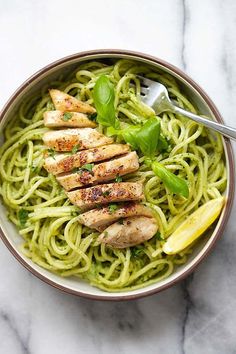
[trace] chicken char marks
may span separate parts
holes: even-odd
[[[108,144],[110,145],[105,145],[98,147],[80,151],[71,155],[65,154],[64,153],[56,154],[52,157],[48,156],[45,158],[45,162],[44,166],[47,171],[55,175],[61,174],[67,172],[67,173],[71,171],[76,168],[78,168],[85,164],[99,162],[108,160],[114,157],[128,153],[130,150],[129,146],[125,144]]]
[[[137,182],[122,182],[118,183],[102,184],[88,188],[78,189],[66,193],[71,202],[76,205],[82,210],[86,210],[94,208],[94,207],[110,203],[129,201],[135,200],[135,201],[144,199],[143,188],[142,184]]]
[[[86,212],[82,214],[80,214],[78,218],[80,222],[88,227],[93,228],[99,231],[103,231],[110,225],[116,221],[122,219],[134,216],[144,216],[150,218],[154,217],[151,209],[143,205],[138,202],[127,202],[125,203],[121,203],[118,208],[117,205],[106,206],[106,205],[99,209],[93,209]]]
[[[73,173],[65,174],[57,176],[58,182],[62,185],[64,189],[68,191],[76,188],[85,186],[89,184],[93,184],[102,183],[110,180],[114,180],[118,175],[122,176],[129,173],[134,172],[139,168],[138,156],[137,156],[136,152],[131,152],[118,158],[103,162],[93,166],[90,163],[90,171],[81,169],[79,169]]]
[[[125,144],[115,144],[112,139],[100,133],[95,129],[96,125],[89,117],[97,111],[93,107],[64,92],[53,89],[49,91],[56,110],[44,112],[44,125],[51,129],[44,134],[43,139],[45,145],[56,153],[45,154],[45,169],[50,173],[54,174],[59,182],[67,192],[68,197],[71,202],[85,212],[78,217],[78,221],[86,226],[104,232],[98,237],[99,242],[115,248],[123,248],[133,246],[153,237],[158,227],[151,210],[140,203],[144,198],[142,182],[113,182],[116,178],[129,173],[135,172],[139,167],[137,152],[130,152],[130,147]],[[111,183],[103,184],[110,180]]]

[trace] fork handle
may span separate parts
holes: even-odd
[[[201,117],[183,109],[179,107],[175,106],[174,108],[174,112],[178,114],[180,114],[189,118],[198,123],[202,124],[207,127],[214,130],[227,137],[236,141],[236,129],[232,127],[229,127],[211,120]]]

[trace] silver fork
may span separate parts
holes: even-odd
[[[225,136],[234,140],[236,140],[236,129],[216,122],[202,117],[185,110],[175,105],[170,99],[166,87],[162,84],[138,75],[136,76],[140,79],[141,89],[141,98],[143,102],[152,107],[157,115],[163,112],[168,111],[175,113],[180,114],[189,118],[198,123],[202,124],[207,127],[216,131]]]

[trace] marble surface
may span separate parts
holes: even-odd
[[[104,354],[116,353],[123,354],[151,353],[180,354],[227,354],[236,353],[236,229],[234,217],[236,210],[235,205],[225,233],[211,254],[189,278],[171,289],[151,297],[128,303],[111,303],[95,302],[63,294],[38,280],[25,270],[13,257],[0,241],[0,353],[13,354],[53,354],[95,353]],[[47,0],[0,0],[0,36],[1,40],[0,53],[1,62],[0,71],[0,105],[2,105],[19,84],[38,69],[50,62],[63,56],[86,49],[105,48],[122,48],[140,51],[155,55],[173,63],[183,69],[202,85],[216,103],[227,123],[236,126],[235,111],[236,83],[236,2],[232,0],[145,0],[87,0],[69,0],[65,1]]]

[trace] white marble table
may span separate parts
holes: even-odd
[[[76,353],[91,354],[137,354],[141,353],[172,354],[227,354],[236,353],[236,229],[234,217],[236,210],[235,206],[225,233],[210,256],[201,265],[193,275],[180,284],[160,294],[141,300],[128,303],[109,303],[95,302],[66,295],[41,282],[26,271],[0,242],[0,353],[7,354],[31,353],[36,354],[72,354]],[[0,105],[2,105],[17,86],[31,74],[49,62],[66,55],[83,50],[98,48],[123,48],[146,52],[163,58],[182,68],[203,86],[216,103],[227,123],[236,126],[235,102],[236,96],[236,1],[232,0],[98,0],[69,0],[65,1],[47,0],[38,1],[34,0],[0,0],[0,36],[1,40],[0,53],[1,62],[0,71]]]

